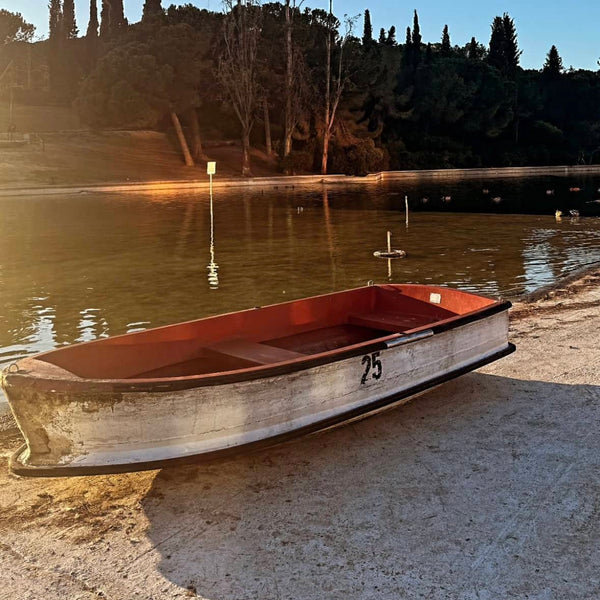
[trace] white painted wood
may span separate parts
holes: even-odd
[[[86,467],[136,463],[188,456],[238,446],[295,430],[367,405],[372,402],[400,392],[475,363],[507,348],[508,316],[507,311],[409,343],[388,348],[378,353],[359,356],[285,375],[248,381],[160,393],[130,392],[97,402],[58,395],[50,413],[46,410],[40,419],[27,424],[26,438],[42,429],[47,437],[49,452],[22,456],[24,464],[35,466],[54,464]],[[69,450],[57,458],[56,448]]]

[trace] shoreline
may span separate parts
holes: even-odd
[[[297,187],[309,187],[386,184],[405,181],[422,182],[464,179],[494,179],[549,176],[600,175],[600,165],[577,165],[569,166],[515,167],[460,169],[448,169],[387,171],[360,176],[342,175],[303,175],[218,179],[218,173],[213,182],[213,188],[274,188],[293,189]],[[210,188],[208,179],[200,180],[167,180],[50,186],[0,188],[0,197],[102,193],[155,193],[163,191],[203,190]]]

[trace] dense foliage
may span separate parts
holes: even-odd
[[[493,19],[488,47],[473,38],[465,47],[453,46],[447,25],[436,43],[423,41],[416,10],[404,43],[398,43],[394,25],[374,39],[369,11],[365,11],[362,28],[351,18],[342,23],[322,9],[297,8],[291,0],[260,5],[254,0],[232,3],[225,14],[198,9],[191,4],[163,9],[160,0],[146,0],[142,22],[129,25],[123,15],[122,0],[98,0],[101,13],[98,25],[96,0],[91,0],[92,20],[85,38],[74,39],[77,29],[72,13],[72,1],[49,0],[51,31],[62,42],[47,54],[68,68],[51,68],[51,86],[62,101],[75,103],[84,121],[95,127],[171,127],[170,115],[181,114],[187,138],[198,149],[200,136],[221,139],[235,137],[279,155],[282,169],[288,172],[328,170],[359,174],[385,169],[590,163],[600,161],[600,72],[565,69],[554,44],[539,71],[521,69],[516,25],[508,13]],[[17,30],[4,39],[27,39],[28,28]]]

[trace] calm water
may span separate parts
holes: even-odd
[[[515,296],[551,282],[579,266],[600,259],[600,217],[555,220],[554,208],[599,206],[589,201],[599,198],[600,179],[574,181],[556,180],[473,182],[405,188],[384,187],[368,190],[295,191],[216,193],[214,201],[214,248],[211,256],[211,220],[207,194],[113,195],[92,194],[62,197],[0,198],[0,366],[26,355],[58,346],[238,309],[363,285],[370,280],[446,284],[494,295]],[[387,229],[393,232],[393,247],[405,249],[409,257],[391,262],[372,257],[373,250],[385,249]],[[411,210],[409,228],[404,227],[404,193],[410,194]],[[538,215],[500,214],[500,211],[530,210]],[[484,212],[477,214],[456,212],[473,206]],[[567,192],[575,184],[583,187],[582,192]],[[441,196],[452,196],[448,203]]]

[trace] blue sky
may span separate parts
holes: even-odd
[[[477,2],[473,0],[454,0],[450,3],[439,0],[415,0],[411,3],[394,0],[334,0],[334,13],[341,18],[344,14],[355,15],[363,12],[365,8],[370,9],[375,36],[381,27],[388,28],[395,24],[398,42],[404,40],[406,27],[412,24],[412,11],[416,8],[419,14],[422,35],[425,42],[439,42],[444,24],[448,24],[452,43],[462,45],[468,42],[473,35],[484,44],[489,43],[490,25],[494,16],[507,12],[515,19],[520,47],[523,51],[521,63],[524,68],[541,68],[551,44],[556,45],[566,67],[598,69],[597,61],[600,56],[600,2],[596,0],[579,0],[572,2],[553,0],[513,0]],[[36,25],[39,34],[47,35],[47,0],[0,0],[0,8],[22,13],[25,18]],[[125,0],[126,15],[130,21],[138,21],[141,16],[143,0]],[[87,26],[89,0],[75,0],[79,27],[83,31]],[[219,10],[223,4],[218,0],[186,0],[202,8]],[[316,8],[327,8],[329,0],[305,0],[304,6]],[[362,34],[362,18],[356,26],[357,34]],[[187,3],[163,0],[163,5]]]

